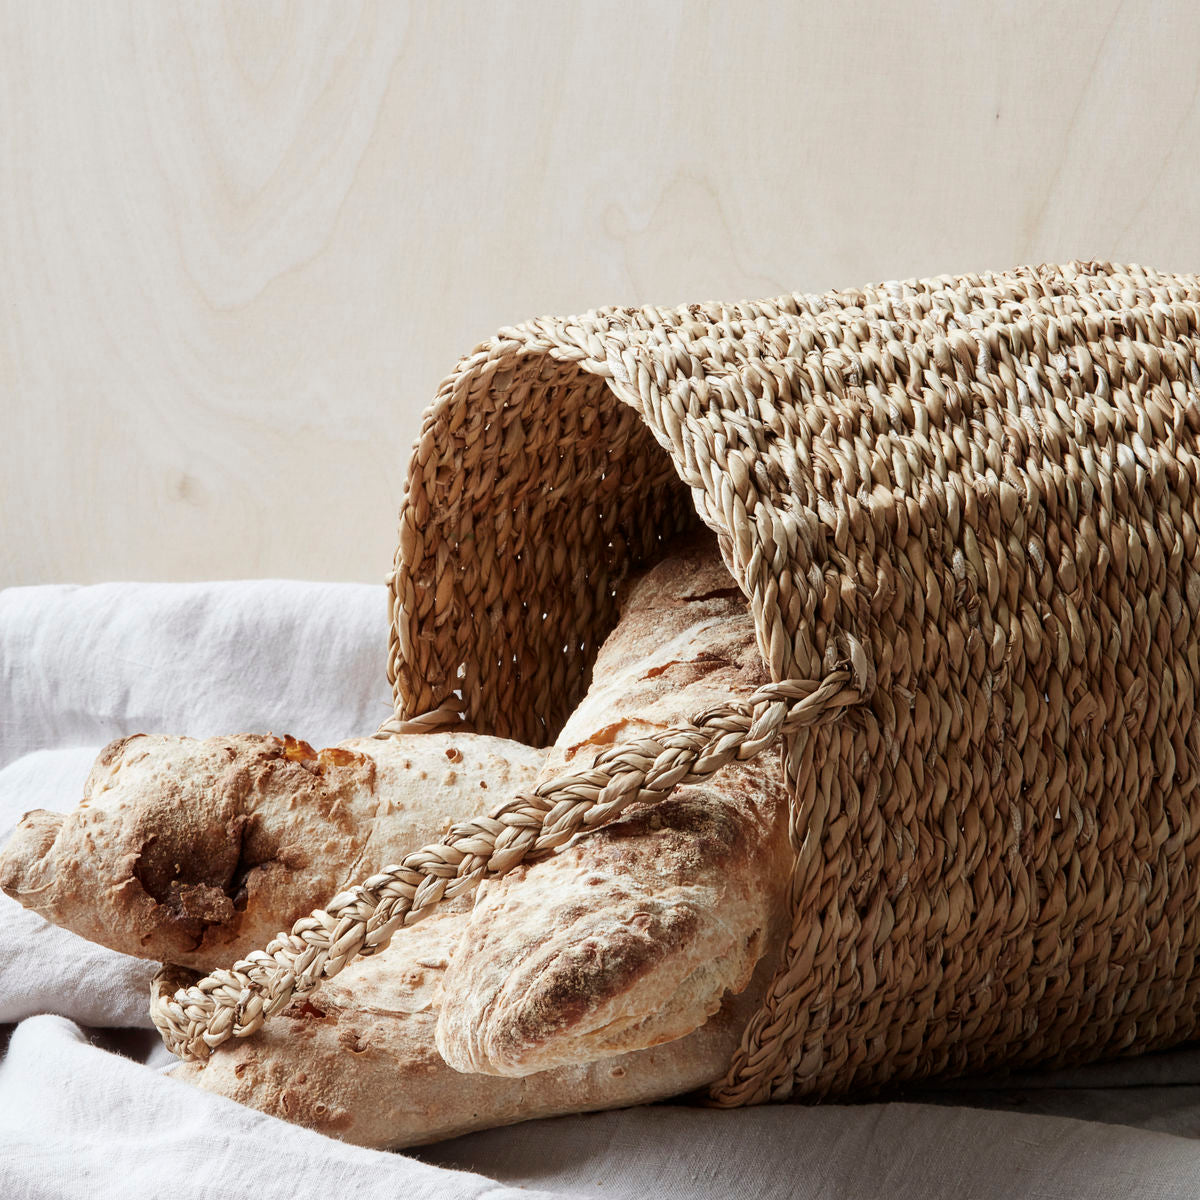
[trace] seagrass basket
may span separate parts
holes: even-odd
[[[1197,1032],[1200,731],[1195,712],[1200,666],[1200,285],[1196,278],[1089,261],[740,304],[603,310],[509,327],[464,358],[428,408],[409,468],[393,575],[389,664],[397,713],[380,734],[454,724],[539,745],[550,743],[585,690],[596,650],[616,621],[615,591],[627,572],[655,560],[665,539],[701,521],[717,533],[724,561],[748,600],[772,684],[659,737],[605,750],[591,767],[551,780],[368,879],[247,960],[195,984],[167,973],[154,996],[154,1017],[171,1047],[191,1058],[244,1034],[438,904],[651,798],[778,744],[792,799],[792,933],[766,999],[711,1098],[721,1105],[847,1093],[895,1080],[1009,1064],[1064,1063],[1167,1046]]]

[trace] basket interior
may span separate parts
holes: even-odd
[[[605,378],[543,352],[520,350],[466,360],[430,409],[410,467],[396,567],[393,577],[393,647],[388,661],[400,718],[413,717],[459,694],[464,719],[473,730],[538,746],[550,744],[587,689],[597,650],[618,619],[618,589],[630,571],[656,561],[670,537],[700,524],[689,491],[637,412],[611,390]]]

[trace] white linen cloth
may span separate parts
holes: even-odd
[[[147,983],[154,966],[100,948],[52,927],[0,895],[0,1198],[198,1198],[392,1195],[417,1198],[602,1197],[954,1197],[1195,1197],[1200,1191],[1200,1052],[1192,1049],[1080,1070],[942,1088],[909,1089],[903,1102],[850,1106],[787,1106],[727,1112],[669,1105],[543,1121],[476,1134],[403,1155],[355,1148],[196,1090],[162,1075],[173,1060],[147,1026]],[[0,840],[31,807],[73,808],[95,755],[107,740],[135,732],[210,734],[252,731],[290,732],[319,746],[373,730],[390,709],[384,666],[386,606],[382,587],[261,581],[245,583],[16,588],[0,593]]]

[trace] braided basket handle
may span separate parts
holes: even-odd
[[[473,892],[483,879],[502,876],[522,862],[566,844],[576,833],[609,824],[635,801],[666,798],[676,786],[708,777],[730,762],[752,760],[784,735],[831,721],[870,690],[863,673],[861,647],[854,646],[854,670],[838,668],[819,680],[789,680],[764,686],[744,700],[714,706],[656,736],[612,746],[599,753],[591,767],[565,773],[499,805],[492,813],[453,825],[443,842],[423,847],[343,893],[229,969],[220,969],[203,978],[180,967],[164,966],[153,980],[150,1013],[168,1048],[185,1060],[202,1060],[229,1038],[251,1036],[270,1018],[341,971],[356,958],[381,952],[399,927],[414,924],[444,901]]]

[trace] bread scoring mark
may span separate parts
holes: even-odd
[[[671,883],[692,879],[698,870],[714,871],[746,857],[749,847],[745,816],[721,795],[708,787],[684,787],[666,801],[635,805],[622,817],[593,836],[587,858],[589,865],[598,868],[612,861],[622,872],[645,869],[637,860],[653,854],[655,875]],[[652,847],[633,843],[650,839]]]
[[[741,589],[734,585],[726,587],[718,587],[704,592],[684,592],[680,598],[689,603],[700,603],[717,600],[734,600],[744,604],[746,598]]]
[[[572,857],[577,860],[578,884],[588,890],[550,907],[546,923],[529,928],[531,935],[549,927],[556,931],[550,942],[530,936],[499,964],[506,978],[468,1036],[491,1062],[517,1065],[555,1039],[594,1035],[613,1021],[612,1007],[703,935],[709,924],[691,887],[699,877],[720,873],[750,853],[746,818],[707,791],[685,789],[665,802],[640,806],[580,844],[562,851],[556,869],[569,871]],[[519,879],[513,879],[499,899],[509,932],[524,925],[518,897]],[[592,889],[603,887],[600,927]],[[638,887],[629,881],[646,878],[647,862],[653,862],[653,879]],[[486,926],[474,950],[484,954],[489,931]],[[745,986],[745,971],[728,983]]]
[[[173,879],[169,886],[169,894],[164,903],[186,921],[199,921],[202,925],[213,924],[222,924],[232,919],[236,904],[225,891],[206,883],[185,884]]]
[[[370,1048],[370,1040],[358,1030],[350,1028],[342,1031],[338,1036],[338,1044],[352,1054],[359,1055],[367,1052]]]
[[[125,736],[112,741],[102,748],[95,762],[95,767],[103,768],[113,765],[123,754],[127,746],[136,739],[145,738],[145,734],[139,733]]]
[[[700,649],[693,657],[685,659],[674,659],[651,668],[642,674],[641,679],[647,680],[659,677],[675,666],[693,667],[688,683],[701,679],[708,679],[711,673],[711,668],[725,668],[735,670],[741,669],[741,664],[724,655]]]
[[[314,998],[309,997],[292,1005],[285,1011],[285,1015],[295,1020],[323,1020],[329,1015],[328,1011],[317,1004]],[[336,1011],[332,1018],[335,1022],[337,1018]]]
[[[153,780],[160,803],[140,817],[143,834],[130,874],[156,906],[157,918],[191,941],[191,951],[198,950],[212,930],[234,928],[255,892],[255,882],[282,870],[294,872],[308,868],[310,856],[280,841],[280,832],[265,825],[253,810],[263,798],[286,794],[290,807],[303,806],[346,836],[358,834],[357,823],[345,799],[346,790],[375,784],[376,766],[369,756],[335,747],[316,753],[307,742],[291,737],[247,736],[219,747],[224,753],[213,766],[198,763],[189,775],[187,768]],[[165,824],[158,816],[165,805],[182,818]],[[215,770],[215,777],[209,783],[200,772]],[[194,802],[207,793],[205,804]]]
[[[513,1019],[500,1023],[496,1030],[502,1043],[491,1051],[502,1061],[515,1049],[521,1052],[584,1024],[588,1015],[601,1009],[608,1001],[632,989],[674,951],[676,945],[693,937],[701,924],[697,912],[690,903],[668,903],[651,912],[642,908],[603,931],[563,948],[546,962],[522,990]]]

